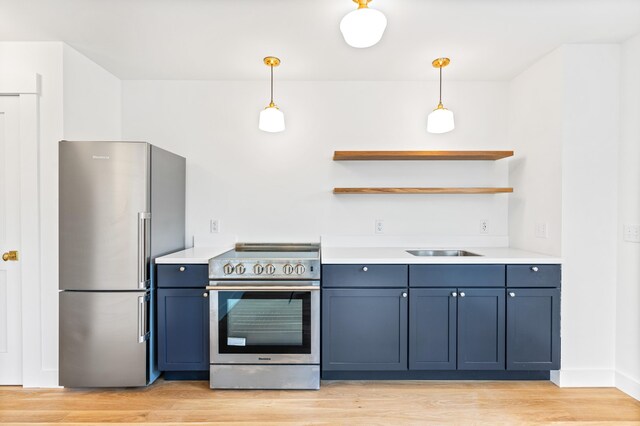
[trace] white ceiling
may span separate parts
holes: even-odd
[[[31,41],[62,40],[122,79],[221,79],[225,80],[264,79],[269,75],[261,59],[267,55],[278,55],[284,63],[276,72],[276,79],[315,80],[414,80],[437,79],[437,74],[430,64],[432,59],[447,55],[453,62],[444,72],[447,79],[496,80],[510,79],[540,57],[563,43],[620,42],[640,31],[640,0],[375,0],[369,5],[384,12],[388,19],[388,26],[381,42],[370,49],[354,49],[345,44],[338,29],[341,17],[356,7],[348,0],[0,0],[0,41]]]

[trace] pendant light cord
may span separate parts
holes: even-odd
[[[270,66],[271,72],[271,98],[270,103],[273,104],[273,65]]]
[[[441,99],[442,101],[442,66],[440,66],[439,71],[439,102],[440,106],[442,104]]]

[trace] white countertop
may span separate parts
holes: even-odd
[[[462,256],[448,257],[444,256],[432,257],[415,256],[405,251],[409,249],[438,249],[443,247],[321,247],[321,264],[429,264],[554,264],[562,264],[562,258],[506,247],[456,247],[456,249],[463,249],[482,256]]]
[[[169,254],[155,259],[155,264],[208,264],[210,259],[234,248],[231,246],[226,246],[224,247],[195,247]]]

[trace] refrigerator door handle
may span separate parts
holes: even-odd
[[[149,295],[138,296],[138,343],[143,343],[147,341],[149,337],[148,324],[148,307]]]
[[[138,215],[138,278],[139,288],[143,289],[148,287],[148,267],[147,263],[148,249],[148,239],[149,228],[148,223],[151,217],[151,214],[147,212],[140,212]]]

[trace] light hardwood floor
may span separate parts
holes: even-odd
[[[17,387],[0,387],[0,423],[77,423],[94,424],[102,422],[129,424],[142,422],[161,424],[235,422],[265,425],[272,424],[479,424],[631,424],[640,425],[640,402],[613,388],[559,388],[548,382],[455,382],[381,381],[377,382],[345,381],[323,382],[321,391],[213,391],[208,388],[208,382],[160,381],[150,387],[141,389],[100,389],[82,390],[60,389],[24,389]]]

